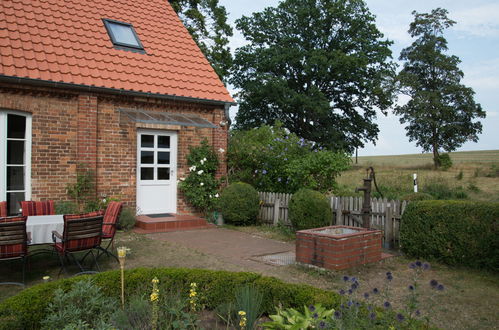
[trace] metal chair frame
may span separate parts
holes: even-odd
[[[19,256],[9,257],[3,258],[0,254],[0,261],[12,260],[21,259],[22,263],[22,282],[0,282],[0,284],[5,285],[18,285],[24,287],[25,285],[25,278],[26,264],[28,256],[28,252],[27,247],[29,240],[29,235],[26,230],[26,217],[20,217],[25,219],[23,220],[8,222],[0,221],[0,246],[14,245],[23,244],[23,251]]]

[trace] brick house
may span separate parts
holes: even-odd
[[[192,214],[192,211],[177,188],[177,180],[189,170],[186,161],[189,146],[198,145],[205,137],[217,152],[227,147],[227,111],[234,101],[169,4],[167,0],[91,0],[87,1],[71,0],[1,0],[0,8],[0,200],[7,200],[9,214],[17,213],[21,200],[68,200],[66,185],[76,181],[77,168],[85,167],[95,172],[96,197],[116,197],[145,214],[160,213]],[[217,176],[226,174],[225,153],[219,152],[221,163]]]

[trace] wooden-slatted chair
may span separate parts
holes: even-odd
[[[0,218],[5,217],[7,217],[7,202],[5,201],[1,201],[0,204]]]
[[[61,270],[59,274],[64,270],[67,273],[64,260],[71,258],[77,265],[81,271],[79,274],[84,273],[92,273],[96,271],[85,271],[82,265],[83,262],[88,255],[92,255],[97,271],[100,271],[96,256],[93,254],[94,249],[103,250],[100,246],[102,238],[102,230],[103,216],[101,211],[83,214],[73,215],[64,215],[64,230],[62,235],[56,231],[52,232],[54,247],[59,257],[61,264]],[[80,261],[75,256],[76,252],[88,251]]]
[[[26,217],[22,216],[23,217],[13,217],[5,218],[7,217],[0,218],[0,261],[20,259],[22,262],[22,283],[18,282],[1,282],[0,284],[11,284],[24,286],[25,280],[25,274],[26,262],[28,255],[28,250],[27,246],[29,241],[29,235],[26,231]]]
[[[21,201],[22,215],[24,216],[28,216],[49,215],[54,215],[55,211],[54,200],[48,200],[46,201]]]
[[[102,239],[109,239],[107,246],[103,249],[103,253],[109,256],[114,257],[119,263],[119,261],[116,255],[112,253],[108,248],[112,247],[114,251],[114,238],[116,231],[117,227],[117,223],[123,207],[123,203],[121,202],[112,201],[108,205],[104,214],[103,230],[103,234]]]

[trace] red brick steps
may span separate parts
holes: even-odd
[[[134,228],[134,232],[141,234],[155,233],[176,231],[180,231],[211,228],[215,225],[209,223],[205,219],[194,216],[186,215],[176,215],[172,217],[156,218],[152,218],[145,215],[139,215],[137,219],[136,227]]]

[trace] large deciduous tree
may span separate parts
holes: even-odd
[[[220,5],[218,0],[170,0],[171,5],[178,15],[203,53],[211,64],[222,81],[226,82],[228,77],[229,71],[232,65],[232,55],[228,46],[229,41],[228,38],[234,34],[232,28],[227,22],[227,13],[225,7]]]
[[[391,61],[390,41],[385,40],[375,25],[375,19],[362,0],[284,0],[275,8],[268,8],[249,17],[244,16],[235,22],[250,44],[236,50],[232,83],[239,89],[238,98],[240,106],[236,118],[236,128],[243,129],[273,124],[277,119],[292,132],[307,140],[316,142],[319,146],[350,151],[362,146],[365,141],[376,141],[379,126],[372,121],[376,118],[376,109],[386,110],[393,102],[392,79],[394,75],[394,65]]]
[[[438,8],[429,13],[419,13],[412,11],[415,18],[408,31],[411,36],[417,38],[410,46],[402,50],[400,57],[405,63],[398,77],[402,93],[408,95],[411,99],[404,105],[396,107],[395,114],[400,115],[400,123],[407,124],[406,129],[410,141],[416,141],[416,145],[421,147],[425,152],[432,151],[436,169],[440,166],[439,150],[453,151],[469,140],[477,142],[482,129],[481,123],[473,120],[477,118],[484,118],[485,114],[480,105],[474,102],[474,91],[460,83],[464,75],[458,67],[460,60],[457,56],[444,54],[448,49],[446,40],[443,36],[443,31],[456,23],[447,17],[448,13],[445,9]]]

